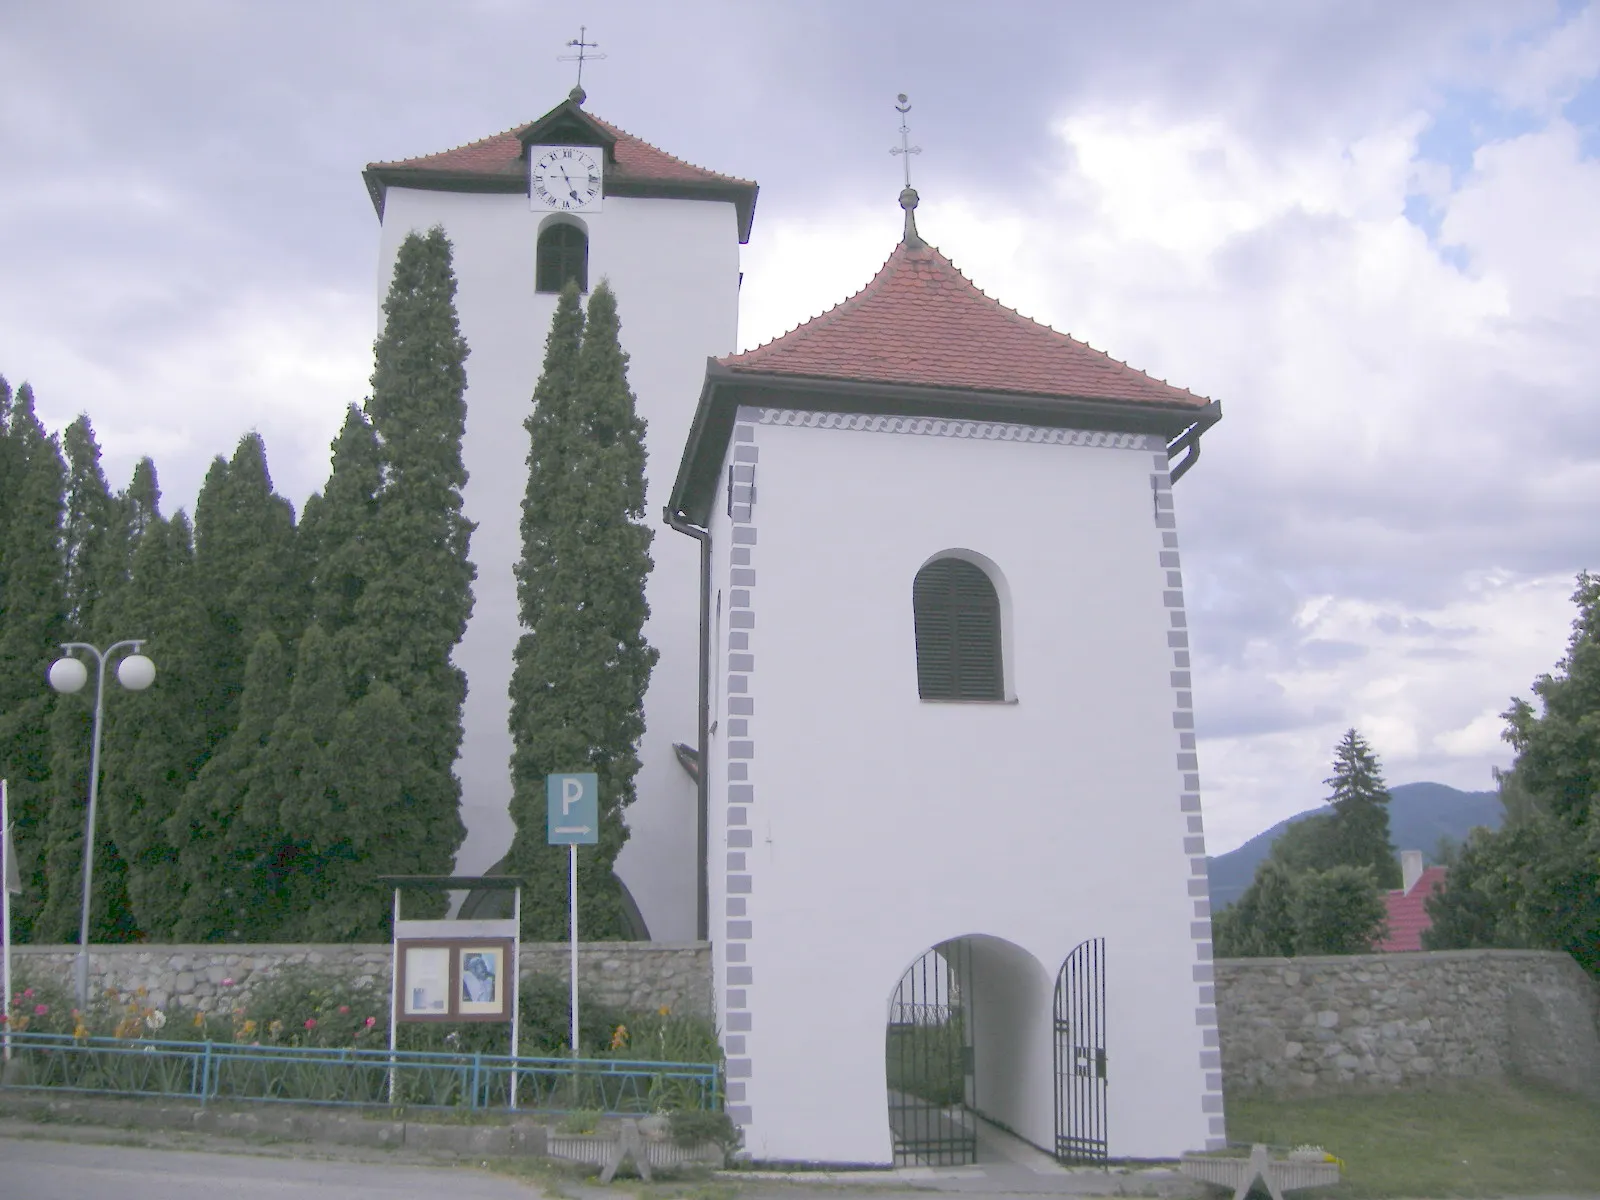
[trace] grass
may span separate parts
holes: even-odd
[[[1339,1185],[1301,1193],[1309,1200],[1380,1200],[1397,1197],[1467,1197],[1600,1192],[1600,1104],[1546,1087],[1505,1081],[1465,1080],[1394,1092],[1308,1097],[1256,1094],[1229,1095],[1227,1104],[1229,1142],[1263,1143],[1284,1148],[1305,1144],[1319,1145],[1345,1161],[1344,1179]]]

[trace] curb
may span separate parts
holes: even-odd
[[[544,1157],[547,1149],[546,1127],[524,1118],[501,1124],[465,1125],[373,1118],[355,1113],[305,1106],[271,1105],[236,1108],[219,1105],[200,1106],[129,1099],[69,1098],[0,1093],[0,1117],[33,1123],[48,1129],[93,1126],[145,1131],[176,1131],[272,1141],[288,1141],[392,1151],[408,1150],[434,1156],[459,1158],[510,1157]]]

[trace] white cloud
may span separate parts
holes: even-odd
[[[1600,471],[1591,382],[1600,372],[1589,304],[1600,292],[1600,245],[1591,228],[1600,204],[1600,164],[1581,158],[1577,134],[1563,122],[1479,150],[1474,171],[1456,183],[1417,153],[1429,116],[1408,106],[1342,137],[1267,148],[1220,116],[1164,122],[1138,107],[1085,109],[1058,123],[1063,165],[1046,186],[1019,198],[925,187],[918,227],[990,295],[1158,376],[1223,400],[1228,419],[1207,438],[1206,459],[1179,491],[1198,664],[1197,691],[1213,848],[1222,850],[1321,798],[1334,744],[1347,726],[1359,727],[1383,757],[1391,782],[1429,778],[1473,789],[1490,787],[1489,765],[1508,761],[1497,714],[1562,652],[1573,575],[1592,551],[1587,521]],[[745,344],[770,337],[861,287],[899,236],[888,204],[879,212],[771,222],[750,254],[751,278],[763,281],[744,313]],[[1471,267],[1463,272],[1404,213],[1407,196],[1425,187],[1441,212],[1441,243],[1463,247]]]

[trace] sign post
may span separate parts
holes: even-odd
[[[12,1059],[11,1014],[11,895],[21,890],[12,829],[9,820],[8,786],[6,780],[0,780],[0,839],[3,843],[3,849],[0,853],[0,1013],[4,1018],[4,1061],[8,1062]]]
[[[596,772],[547,775],[547,842],[551,845],[567,845],[569,849],[570,966],[571,1053],[574,1058],[579,1057],[577,870],[577,845],[598,842],[598,780]]]

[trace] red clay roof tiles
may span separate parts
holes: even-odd
[[[1386,892],[1385,899],[1389,925],[1389,937],[1378,944],[1377,949],[1383,952],[1421,951],[1421,934],[1432,926],[1425,907],[1427,898],[1443,884],[1447,871],[1445,867],[1431,867],[1423,871],[1408,893],[1397,889]]]
[[[437,153],[401,160],[369,164],[369,169],[396,168],[444,173],[521,178],[527,171],[520,134],[534,123],[530,122],[480,140]],[[698,183],[709,182],[753,186],[751,182],[705,169],[686,162],[586,112],[584,116],[615,137],[615,163],[609,168],[611,178],[619,182]]]
[[[755,349],[718,360],[733,371],[824,379],[1201,407],[1208,399],[1159,381],[1067,335],[1018,314],[979,291],[939,250],[910,238],[898,246],[874,278],[862,290],[825,313]]]

